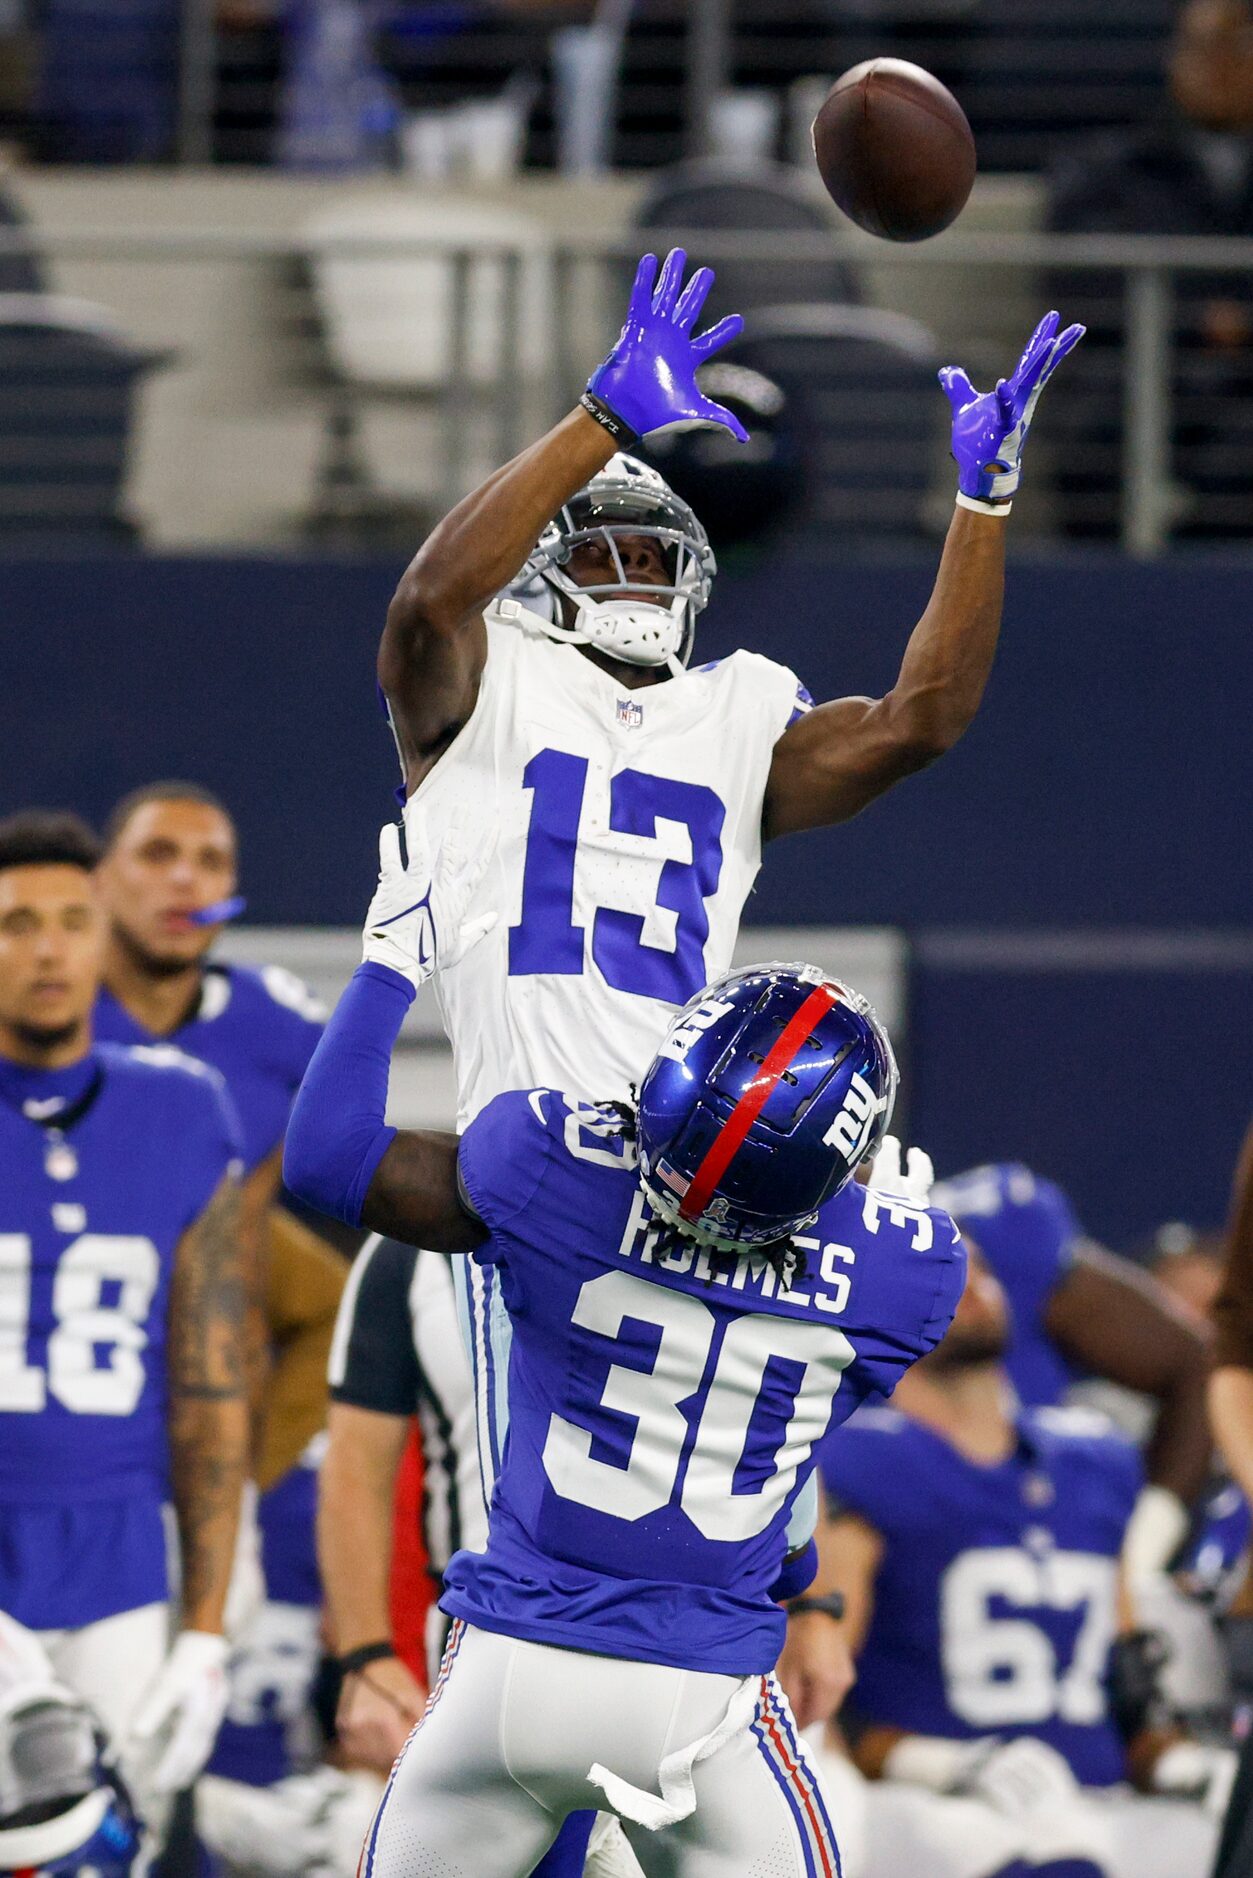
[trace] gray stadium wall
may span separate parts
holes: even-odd
[[[913,940],[910,1124],[944,1169],[990,1155],[1025,1158],[1068,1182],[1094,1230],[1125,1246],[1166,1216],[1218,1220],[1241,1128],[1253,1098],[1252,626],[1249,558],[1175,558],[1152,568],[1078,553],[1011,567],[1002,649],[981,717],[954,753],[843,829],[783,841],[769,854],[747,917],[771,925],[874,923],[902,927]],[[30,802],[70,805],[98,819],[122,791],[159,775],[192,775],[220,791],[239,818],[251,918],[269,924],[355,924],[365,905],[396,766],[374,695],[373,653],[398,564],[309,559],[145,559],[120,556],[89,561],[12,560],[0,567],[0,813]],[[932,559],[830,567],[785,561],[722,576],[699,640],[703,658],[747,645],[792,664],[818,698],[886,689],[931,584]]]

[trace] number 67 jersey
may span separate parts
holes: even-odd
[[[495,911],[495,927],[456,964],[439,972],[435,986],[454,1053],[461,1125],[506,1089],[555,1085],[597,1100],[623,1098],[645,1069],[674,1011],[729,967],[743,906],[760,865],[763,806],[774,744],[810,701],[791,670],[747,651],[637,690],[627,690],[579,651],[489,612],[487,660],[473,716],[406,805],[406,816],[420,816],[432,846],[451,820],[494,853],[466,917]]]
[[[498,1097],[461,1137],[459,1167],[466,1200],[492,1233],[475,1257],[496,1267],[513,1330],[509,1367],[510,1433],[493,1497],[486,1553],[459,1552],[446,1571],[442,1609],[480,1628],[589,1652],[743,1677],[770,1671],[778,1656],[786,1620],[769,1595],[783,1561],[791,1509],[812,1475],[818,1441],[866,1399],[888,1396],[902,1372],[945,1334],[964,1284],[965,1258],[952,1220],[850,1184],[834,1197],[799,1245],[808,1268],[784,1284],[766,1261],[709,1251],[658,1230],[637,1180],[634,1149],[615,1110],[580,1106],[548,1089]]]

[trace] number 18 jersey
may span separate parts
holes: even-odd
[[[914,1210],[853,1184],[829,1201],[802,1246],[808,1270],[784,1284],[765,1260],[712,1252],[658,1232],[637,1177],[634,1151],[614,1113],[539,1090],[500,1096],[461,1138],[460,1175],[469,1202],[492,1234],[475,1259],[496,1265],[513,1328],[509,1367],[510,1429],[492,1502],[486,1553],[458,1553],[447,1567],[442,1609],[483,1629],[595,1653],[737,1676],[769,1672],[781,1648],[785,1617],[769,1595],[785,1555],[790,1516],[814,1469],[816,1443],[866,1399],[887,1396],[904,1370],[944,1335],[964,1283],[964,1253],[948,1215]]]
[[[474,714],[410,800],[405,815],[419,816],[433,846],[452,818],[495,850],[466,918],[495,910],[497,924],[460,962],[438,974],[437,993],[454,1054],[461,1125],[506,1089],[555,1085],[596,1100],[619,1099],[640,1079],[677,1008],[730,966],[742,909],[760,865],[763,806],[774,744],[810,701],[791,670],[747,651],[654,685],[629,691],[576,649],[488,613],[488,655]]]

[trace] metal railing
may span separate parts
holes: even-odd
[[[457,498],[473,469],[467,411],[483,416],[489,458],[503,461],[539,427],[567,410],[619,320],[626,282],[646,237],[573,230],[525,247],[505,241],[454,243],[397,235],[276,235],[226,229],[158,230],[140,227],[43,228],[0,235],[0,255],[37,247],[52,263],[74,267],[81,292],[84,264],[105,263],[114,284],[120,267],[245,265],[264,271],[273,321],[292,321],[291,284],[299,273],[306,299],[304,340],[307,395],[351,412],[375,399],[414,401],[437,413],[435,493],[443,503]],[[1175,381],[1181,341],[1175,312],[1215,279],[1253,306],[1253,239],[959,234],[914,247],[897,247],[852,235],[685,233],[701,261],[758,269],[786,301],[788,270],[839,259],[858,278],[865,304],[912,312],[936,335],[938,355],[960,357],[978,383],[1006,372],[1053,282],[1062,277],[1082,300],[1090,285],[1092,306],[1061,308],[1106,323],[1106,344],[1094,337],[1086,385],[1104,400],[1102,422],[1117,433],[1116,496],[1121,544],[1138,558],[1158,554],[1166,546],[1181,499],[1175,463],[1180,398],[1193,395]],[[442,349],[435,373],[390,371],[387,382],[346,362],[335,336],[337,314],[318,271],[331,262],[437,264],[447,283]],[[1078,400],[1078,382],[1068,360],[1065,384],[1060,375],[1027,479],[1058,487],[1088,444],[1066,413]],[[1253,533],[1253,401],[1238,383],[1224,416],[1210,392],[1205,410],[1233,427],[1231,534]],[[647,245],[665,248],[669,234],[650,230]],[[544,359],[534,365],[536,329],[541,323]],[[491,272],[490,317],[484,315],[486,268]],[[547,282],[537,311],[536,272]],[[1041,533],[1057,519],[1042,512]]]

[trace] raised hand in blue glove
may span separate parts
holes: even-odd
[[[953,409],[952,454],[958,465],[959,504],[1000,514],[1007,514],[1021,477],[1021,455],[1041,390],[1062,358],[1073,349],[1087,330],[1083,325],[1072,325],[1059,334],[1059,314],[1051,310],[1036,328],[1011,379],[1001,379],[992,393],[978,394],[963,368],[948,366],[938,376]]]
[[[658,275],[657,257],[647,253],[638,265],[625,324],[610,354],[593,373],[581,403],[621,442],[628,445],[641,436],[677,424],[723,426],[744,443],[748,434],[731,411],[704,396],[696,382],[696,370],[743,329],[742,317],[730,314],[705,333],[694,336],[692,330],[715,278],[712,268],[701,267],[682,285],[686,256],[681,248],[670,251]]]

